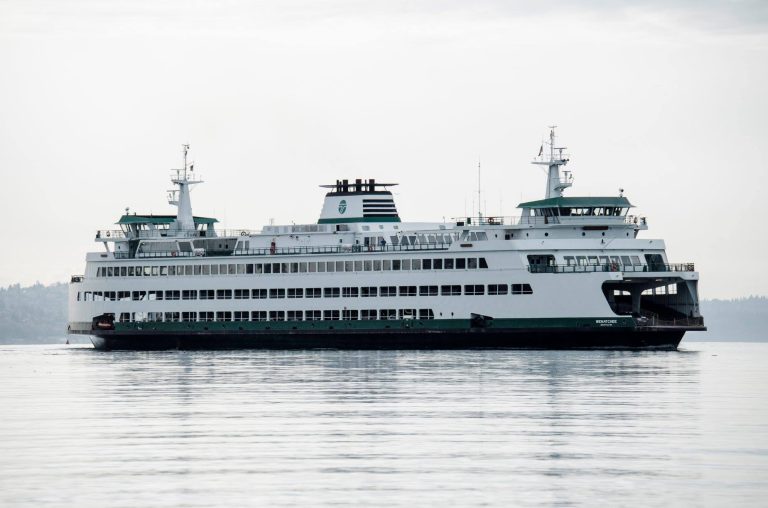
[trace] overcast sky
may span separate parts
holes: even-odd
[[[0,284],[62,281],[83,272],[85,252],[101,246],[92,242],[95,230],[112,226],[127,205],[137,212],[172,213],[165,200],[170,168],[179,166],[180,144],[190,142],[196,167],[207,183],[192,191],[195,214],[216,216],[228,227],[258,228],[267,223],[316,222],[324,192],[316,186],[342,177],[397,181],[396,200],[404,220],[441,220],[472,210],[478,157],[482,160],[485,211],[514,215],[519,201],[544,197],[543,171],[529,164],[552,122],[569,150],[576,182],[569,195],[617,195],[620,187],[650,223],[644,238],[665,238],[672,262],[695,262],[701,273],[701,296],[709,298],[768,294],[763,186],[768,180],[768,1],[652,1],[524,2],[472,1],[210,1],[0,0],[0,211],[3,217]]]

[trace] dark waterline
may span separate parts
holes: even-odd
[[[759,505],[768,493],[768,402],[765,393],[768,344],[684,342],[679,352],[553,351],[367,351],[96,352],[87,346],[1,346],[0,356],[0,505],[159,506],[307,505],[374,506],[453,505],[572,505],[576,504],[709,505]]]

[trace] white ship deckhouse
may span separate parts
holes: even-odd
[[[518,204],[520,217],[463,217],[450,222],[412,223],[401,221],[391,189],[395,184],[369,179],[341,180],[321,187],[327,192],[316,224],[266,225],[260,231],[216,229],[217,219],[193,215],[189,187],[199,183],[186,159],[188,146],[184,147],[184,167],[174,172],[169,203],[177,207],[176,215],[140,215],[126,211],[117,222],[119,229],[97,231],[95,238],[102,250],[86,254],[85,274],[72,277],[69,292],[69,333],[88,335],[100,349],[290,348],[676,348],[687,330],[705,330],[699,310],[698,274],[692,264],[668,261],[664,240],[646,238],[647,220],[631,214],[632,204],[625,196],[575,197],[562,195],[573,183],[572,173],[560,171],[569,162],[551,132],[548,154],[533,162],[548,167],[545,199]]]

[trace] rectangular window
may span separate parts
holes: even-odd
[[[227,272],[229,275],[233,275],[237,274],[237,265],[235,264],[230,264],[226,265],[228,266]]]
[[[198,295],[197,290],[182,290],[182,299],[185,300],[196,300]]]
[[[285,298],[285,289],[283,288],[273,288],[269,289],[269,298],[272,299],[281,299]]]
[[[304,293],[304,289],[302,288],[288,288],[287,295],[288,298],[291,299],[299,298],[303,298]]]
[[[383,260],[383,264],[382,264],[384,272],[385,271],[391,271],[392,264],[391,260]]]
[[[129,291],[118,291],[117,297],[118,296],[118,301],[126,301],[131,299],[131,292]]]
[[[430,285],[432,286],[419,286],[419,296],[437,296],[438,294],[438,286],[434,285]]]
[[[215,294],[214,290],[200,290],[199,293],[199,298],[202,300],[213,300],[215,296]]]
[[[376,287],[362,287],[361,289],[360,287],[361,293],[361,297],[376,297],[378,294],[378,288]]]
[[[362,310],[361,311],[361,320],[376,320],[378,316],[378,313],[376,309],[364,309]]]
[[[185,265],[184,268],[184,275],[189,276],[193,275],[193,266],[191,265]]]
[[[478,267],[477,262],[477,258],[467,258],[467,268],[470,269],[477,269]]]
[[[382,261],[380,260],[373,260],[373,271],[381,271],[382,269]]]
[[[254,265],[255,267],[255,274],[260,274],[264,273],[264,271],[265,265],[261,263],[258,263]]]
[[[120,316],[119,321],[122,323],[130,322],[130,313],[124,313],[126,312],[120,314]]]
[[[307,262],[303,262],[299,264],[300,271],[299,269],[300,273],[307,273],[308,271],[308,264]]]
[[[504,295],[508,294],[508,286],[505,284],[488,284],[488,295]]]
[[[467,264],[466,263],[466,258],[456,258],[455,261],[455,268],[458,269],[466,269]]]
[[[234,299],[249,299],[250,297],[251,290],[249,289],[235,289],[234,292]]]
[[[417,292],[417,287],[415,286],[400,286],[399,289],[399,295],[402,296],[416,296]]]
[[[414,270],[421,270],[422,264],[422,260],[420,259],[412,259],[411,262],[411,269]]]
[[[461,285],[441,285],[441,296],[459,296],[462,294]]]
[[[443,269],[443,261],[442,257],[437,259],[433,259],[432,262],[432,268],[435,270],[439,270]]]
[[[321,288],[306,288],[305,293],[305,297],[308,298],[321,298]]]
[[[395,286],[383,286],[385,287],[380,287],[380,296],[383,297],[396,297],[397,295],[397,287]]]
[[[326,310],[324,311],[323,312],[323,319],[327,321],[330,320],[339,320],[340,318],[340,314],[338,310]]]
[[[252,289],[251,292],[251,298],[254,299],[266,299],[268,295],[267,289]]]
[[[342,319],[345,320],[358,320],[359,318],[359,314],[358,310],[354,310],[344,309],[342,312]]]
[[[392,269],[393,271],[397,271],[401,270],[401,260],[397,259],[396,260],[392,260]]]
[[[180,320],[180,313],[178,312],[165,312],[165,321],[168,322],[179,322]]]
[[[214,264],[210,266],[210,271],[211,275],[219,275],[219,268],[218,264]]]
[[[433,320],[434,318],[434,313],[432,309],[419,309],[419,319],[426,320]]]
[[[211,274],[211,265],[205,264],[207,265],[202,265],[202,275],[206,276]]]
[[[233,316],[233,320],[238,322],[243,321],[248,321],[249,319],[249,312],[247,311],[234,311]]]
[[[326,272],[326,262],[325,262],[322,261],[317,263],[317,272]]]
[[[404,270],[410,270],[411,268],[411,260],[409,259],[405,259],[401,261],[401,269]]]
[[[382,320],[396,320],[397,318],[397,310],[395,309],[381,309],[379,313],[381,321]]]
[[[417,313],[416,309],[399,309],[398,311],[398,315],[399,319],[416,319],[417,315]]]
[[[603,266],[605,266],[609,265],[609,260],[608,256],[599,256],[599,264]]]
[[[574,256],[564,256],[564,259],[567,266],[575,266],[576,264]]]
[[[623,265],[626,266],[631,266],[632,264],[631,260],[629,256],[621,256],[621,260]]]
[[[488,269],[488,265],[486,259],[481,257],[480,259],[479,257],[479,268],[482,269]]]
[[[467,295],[483,295],[484,293],[484,285],[465,285],[464,288],[464,294]]]
[[[193,322],[197,321],[197,312],[182,312],[181,315],[181,320],[184,322]]]
[[[318,263],[316,262],[309,262],[308,265],[308,269],[310,273],[316,273],[318,270]]]
[[[230,311],[217,311],[216,314],[216,321],[218,321],[227,322],[232,321],[232,312]]]
[[[343,261],[336,261],[335,264],[336,272],[343,272],[345,271],[344,266],[345,266],[345,262]]]
[[[323,294],[325,298],[338,298],[340,295],[340,288],[323,288]]]
[[[134,268],[133,266],[129,266],[128,268],[127,266],[127,275],[130,276],[134,276]]]
[[[284,321],[285,319],[285,312],[283,311],[269,311],[269,321]]]
[[[335,272],[335,262],[331,261],[327,261],[329,262],[326,262],[326,271],[329,272]]]
[[[353,270],[353,261],[345,261],[344,263],[346,273],[347,272],[352,272]]]
[[[639,266],[642,264],[640,259],[639,256],[631,256],[631,260],[633,265],[635,266]]]
[[[210,321],[214,321],[214,312],[200,312],[199,315],[199,321],[210,322]]]
[[[591,265],[598,265],[598,260],[597,256],[588,256],[588,264]]]
[[[201,269],[202,268],[201,265],[194,265],[193,268],[194,268],[193,272],[195,276],[200,276],[202,272]]]
[[[305,320],[308,321],[319,321],[323,318],[322,317],[321,311],[317,310],[309,310],[305,311]]]
[[[363,263],[364,267],[364,271],[372,271],[372,261],[370,260],[365,260]]]
[[[258,322],[263,321],[267,321],[267,312],[265,311],[251,311],[251,321]]]
[[[445,258],[443,261],[443,265],[446,270],[450,269],[454,269],[454,259],[452,258]]]
[[[292,310],[294,311],[287,311],[286,318],[287,321],[302,321],[303,319],[303,311],[298,310],[300,311]]]
[[[228,289],[218,289],[220,290],[216,290],[216,299],[232,299],[232,290]]]
[[[166,291],[165,298],[166,296],[166,300],[180,300],[181,298],[181,291],[179,290],[173,290],[171,291]]]
[[[512,295],[518,295],[522,294],[526,295],[533,294],[532,287],[528,284],[512,284]]]
[[[153,290],[149,290],[147,294],[147,299],[151,301],[159,300],[163,300],[163,291],[159,290],[157,291]]]
[[[349,297],[354,298],[358,297],[359,291],[360,290],[356,287],[346,287],[342,288],[342,297]]]

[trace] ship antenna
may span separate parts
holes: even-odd
[[[481,197],[481,162],[479,157],[478,159],[478,218],[482,220],[481,202],[482,204]]]

